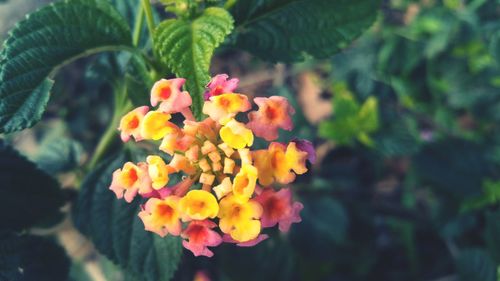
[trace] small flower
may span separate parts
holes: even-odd
[[[117,169],[113,174],[113,179],[110,188],[116,195],[118,199],[125,198],[126,202],[131,202],[138,192],[142,194],[147,193],[152,191],[151,186],[151,181],[149,178],[147,171],[147,165],[144,163],[140,163],[136,165],[130,162],[126,162],[122,169]]]
[[[261,222],[258,220],[262,214],[262,208],[259,203],[253,200],[242,202],[232,195],[228,195],[220,201],[220,211],[218,215],[219,219],[219,226],[222,232],[228,234],[235,240],[239,242],[246,242],[255,239],[259,235],[261,228]]]
[[[174,79],[162,79],[155,83],[151,91],[151,105],[156,106],[160,102],[159,110],[165,113],[175,113],[180,112],[187,108],[192,104],[192,100],[188,92],[182,92],[181,88],[185,82],[185,79],[181,78]]]
[[[173,168],[176,172],[182,171],[187,174],[189,175],[193,174],[197,171],[196,170],[192,165],[188,158],[180,154],[175,153],[173,156],[172,160],[170,161],[169,166]]]
[[[235,78],[228,80],[229,76],[226,74],[219,74],[212,78],[210,82],[207,85],[208,90],[205,92],[204,97],[205,101],[209,100],[211,96],[216,96],[227,93],[231,93],[238,87],[239,79]]]
[[[130,135],[134,137],[135,141],[139,141],[143,139],[141,135],[140,128],[141,122],[148,111],[150,107],[146,106],[141,106],[131,111],[121,118],[119,128],[117,129],[121,131],[121,138],[123,142],[127,142],[130,138]]]
[[[184,134],[181,130],[175,129],[170,133],[169,133],[163,138],[162,142],[159,147],[160,150],[172,156],[176,151],[186,151],[194,141],[196,139],[192,136]]]
[[[182,232],[181,236],[185,239],[182,243],[184,247],[192,252],[196,256],[203,256],[212,257],[214,253],[207,248],[209,247],[214,247],[219,245],[222,243],[222,239],[218,233],[212,230],[214,228],[217,226],[214,222],[207,220],[203,220],[201,221],[194,221],[190,222],[187,228]]]
[[[291,183],[295,178],[295,174],[290,170],[292,170],[297,174],[304,174],[307,170],[305,163],[308,153],[297,149],[296,145],[293,141],[286,146],[283,144],[274,142],[269,145],[268,150],[258,150],[253,152],[254,160],[254,164],[258,170],[259,183],[264,186],[268,186],[275,181],[279,183],[286,184]]]
[[[292,139],[292,142],[296,143],[296,146],[298,149],[307,153],[307,160],[312,164],[314,164],[316,161],[316,152],[312,142],[311,142],[307,140],[301,139],[294,138],[296,139]]]
[[[259,106],[259,110],[251,112],[248,115],[250,121],[247,126],[253,131],[256,136],[261,137],[268,141],[272,141],[278,139],[278,127],[289,131],[293,128],[293,124],[290,115],[294,113],[294,109],[289,104],[286,98],[278,96],[272,96],[268,98],[259,97],[254,99],[255,103]]]
[[[243,148],[247,146],[252,146],[254,138],[251,130],[247,129],[244,124],[237,121],[232,118],[227,124],[220,129],[220,136],[223,141],[232,148],[239,149]]]
[[[253,194],[255,189],[256,183],[258,177],[258,173],[257,169],[253,166],[248,164],[242,166],[241,170],[235,176],[232,188],[233,193],[236,198],[243,200],[248,200]]]
[[[142,122],[141,127],[141,134],[144,139],[160,140],[166,135],[170,133],[174,132],[179,129],[177,126],[169,121],[171,119],[171,115],[160,111],[149,111],[145,116]]]
[[[235,116],[238,112],[245,112],[251,109],[251,105],[248,100],[247,96],[239,94],[227,93],[216,96],[211,97],[210,100],[205,102],[203,109],[203,113],[209,115],[211,119],[220,123],[220,124],[224,124]]]
[[[146,230],[156,233],[162,237],[165,237],[169,233],[176,236],[180,235],[182,227],[178,210],[179,197],[175,196],[169,196],[164,199],[151,198],[147,201],[143,210],[139,212],[139,216],[143,222]]]
[[[149,176],[152,181],[152,185],[153,189],[158,190],[164,187],[168,183],[169,179],[169,174],[174,171],[174,169],[165,164],[165,163],[161,157],[154,155],[147,157],[148,168],[148,172]]]
[[[215,197],[211,193],[204,190],[191,190],[181,199],[179,207],[183,215],[183,221],[196,220],[203,220],[209,218],[215,218],[219,211],[219,206]]]
[[[276,192],[269,188],[263,191],[254,199],[260,203],[263,208],[263,213],[261,219],[262,227],[272,227],[279,223],[279,230],[283,232],[288,231],[292,223],[296,223],[301,221],[299,213],[303,209],[303,205],[300,203],[291,201],[292,197],[291,190],[287,187]]]

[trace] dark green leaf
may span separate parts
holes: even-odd
[[[484,281],[496,281],[496,266],[487,253],[480,249],[467,249],[462,251],[457,261],[457,269],[459,273],[460,280],[465,281],[479,280]]]
[[[0,235],[0,280],[5,281],[60,281],[67,280],[70,262],[63,249],[52,241],[41,237],[29,235],[24,235],[18,236],[14,234],[8,234],[4,233]]]
[[[327,0],[241,0],[233,7],[232,12],[239,27],[236,40],[236,45],[264,59],[271,61],[284,61],[289,62],[302,60],[308,55],[318,58],[326,58],[331,56],[347,46],[372,24],[376,18],[379,2],[375,0],[339,0],[335,1]]]
[[[176,270],[181,257],[182,249],[180,238],[169,236],[162,238],[144,230],[144,225],[137,215],[140,209],[141,200],[137,198],[130,204],[116,198],[113,192],[109,190],[113,171],[122,166],[129,159],[126,155],[122,154],[105,161],[86,177],[75,208],[73,213],[76,226],[81,232],[90,237],[99,251],[113,261],[121,266],[129,274],[139,276],[148,281],[165,281],[170,280]]]
[[[50,217],[58,214],[60,208],[64,203],[64,196],[56,180],[44,172],[38,169],[36,165],[20,155],[10,147],[2,141],[0,141],[0,212],[1,216],[0,223],[0,229],[9,229],[17,231],[27,228]]]
[[[192,96],[194,113],[196,116],[200,116],[203,102],[203,95],[204,87],[209,80],[209,69],[212,56],[214,51],[224,40],[233,28],[233,20],[230,14],[224,9],[212,7],[205,10],[199,17],[192,21],[188,21],[183,19],[170,19],[163,22],[158,26],[155,32],[155,47],[165,62],[174,72],[178,77],[182,77],[187,79],[186,86]]]
[[[465,141],[452,139],[450,140],[426,145],[416,157],[414,165],[418,176],[420,176],[422,181],[438,189],[457,197],[462,198],[469,196],[476,196],[480,194],[482,190],[482,182],[483,178],[488,176],[492,169],[491,164],[486,160],[485,153],[481,147],[473,143]]]
[[[83,151],[83,149],[79,143],[66,138],[48,140],[41,146],[40,151],[36,158],[36,163],[41,169],[50,174],[65,172],[69,171],[77,167],[80,163]]]
[[[45,7],[29,15],[13,29],[4,44],[4,48],[0,54],[0,133],[9,133],[33,126],[40,119],[48,100],[52,82],[45,79],[61,66],[79,57],[102,51],[119,50],[124,49],[131,45],[131,39],[129,27],[121,16],[107,1],[95,0],[65,0]]]
[[[137,106],[141,106],[146,105],[150,103],[149,98],[150,90],[154,83],[149,73],[145,60],[138,56],[134,55],[130,59],[129,63],[127,66],[125,78],[126,79],[128,96],[131,100],[133,104]]]

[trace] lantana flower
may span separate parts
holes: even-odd
[[[158,145],[159,152],[146,157],[146,161],[136,164],[128,162],[114,172],[110,188],[119,199],[124,197],[129,203],[138,195],[144,199],[139,216],[146,230],[161,236],[171,235],[183,237],[182,245],[196,256],[213,256],[211,248],[223,243],[232,243],[244,247],[251,247],[269,238],[264,229],[278,225],[279,229],[285,233],[293,223],[300,222],[301,203],[293,201],[291,189],[282,185],[292,183],[296,176],[307,172],[306,162],[315,162],[314,146],[308,141],[295,139],[287,143],[271,142],[266,149],[252,150],[255,136],[270,141],[277,139],[280,130],[291,130],[293,109],[284,97],[254,98],[259,110],[248,113],[249,122],[239,116],[252,109],[248,96],[235,93],[239,80],[223,74],[214,77],[207,86],[203,111],[208,116],[202,120],[195,120],[190,108],[192,102],[188,92],[182,89],[185,82],[184,78],[163,79],[155,83],[151,92],[151,109],[147,106],[136,108],[122,118],[119,129],[123,141],[128,141],[132,135],[136,141],[149,141]],[[174,122],[173,114],[181,114],[184,118],[184,122]]]

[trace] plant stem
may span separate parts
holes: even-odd
[[[122,86],[118,86],[114,94],[115,95],[114,106],[114,112],[113,117],[108,127],[104,133],[98,144],[92,157],[88,164],[88,170],[94,169],[98,163],[105,155],[112,146],[119,140],[118,135],[118,131],[119,123],[122,117],[122,115],[132,109],[132,103],[128,100],[126,87]]]
[[[142,7],[144,10],[146,16],[147,24],[150,34],[151,40],[154,41],[153,37],[154,35],[155,25],[152,10],[151,4],[150,4],[149,0],[141,0],[142,2]]]
[[[142,27],[144,20],[144,8],[142,4],[140,5],[139,5],[134,26],[133,39],[133,45],[137,47],[137,46],[139,42],[142,29]]]

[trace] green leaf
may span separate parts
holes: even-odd
[[[428,184],[437,189],[445,192],[457,198],[465,198],[480,195],[482,183],[483,179],[489,175],[494,168],[490,162],[486,159],[484,149],[478,145],[474,143],[456,139],[435,143],[427,144],[422,150],[414,159],[414,166],[418,175],[423,183]]]
[[[238,25],[236,41],[236,46],[244,49],[265,60],[290,62],[304,60],[308,55],[317,58],[326,58],[331,56],[347,46],[372,24],[376,19],[379,1],[372,0],[239,0],[231,11],[235,18]]]
[[[182,248],[179,237],[168,236],[163,238],[144,230],[144,225],[137,215],[140,209],[141,199],[137,198],[130,204],[116,198],[113,192],[109,190],[113,172],[131,158],[124,154],[120,154],[105,161],[87,176],[82,185],[81,191],[76,205],[73,214],[75,224],[80,231],[90,237],[97,249],[111,260],[120,266],[130,274],[148,281],[168,281],[173,275],[181,258]]]
[[[334,86],[335,97],[332,99],[334,116],[333,120],[322,122],[319,127],[319,135],[328,138],[338,143],[347,145],[352,143],[356,139],[366,145],[371,146],[373,143],[369,134],[377,130],[379,126],[378,102],[375,97],[370,97],[361,106],[344,83],[336,83]]]
[[[19,154],[9,146],[0,140],[0,212],[2,215],[0,222],[0,229],[4,229],[18,231],[29,227],[59,213],[59,209],[64,203],[64,196],[56,180],[44,172],[38,169],[36,165]]]
[[[462,251],[458,259],[456,264],[458,272],[459,272],[460,280],[467,281],[475,280],[488,281],[496,281],[496,268],[495,264],[485,251],[481,249],[467,249]]]
[[[486,221],[485,238],[486,244],[490,254],[497,264],[500,264],[500,211],[493,212],[488,212],[486,215]]]
[[[301,199],[305,208],[301,211],[302,222],[293,226],[291,230],[291,241],[295,248],[296,246],[301,254],[307,257],[316,257],[320,256],[324,257],[329,255],[334,251],[335,247],[346,242],[346,237],[349,225],[349,219],[347,211],[340,202],[330,197],[308,196]],[[309,241],[306,243],[303,241]]]
[[[0,234],[0,280],[43,281],[67,280],[69,270],[70,262],[63,248],[58,245],[49,239],[30,235],[23,235],[19,236],[11,233]]]
[[[65,0],[47,6],[29,15],[12,30],[0,55],[0,133],[8,133],[21,130],[32,126],[39,121],[47,103],[52,83],[47,77],[52,76],[57,69],[75,59],[87,55],[102,51],[120,50],[130,48],[131,44],[130,30],[123,18],[107,1],[95,0]]]
[[[77,167],[80,163],[83,151],[82,146],[78,142],[65,138],[59,138],[57,139],[51,139],[44,141],[40,149],[40,153],[37,155],[36,160],[38,167],[48,173],[51,174],[69,171]]]
[[[195,116],[200,117],[203,103],[203,95],[204,87],[210,79],[209,70],[210,64],[214,51],[224,40],[233,28],[233,20],[230,14],[224,9],[212,7],[205,10],[199,17],[192,21],[184,19],[170,19],[163,22],[158,26],[155,32],[155,47],[162,59],[176,75],[187,79],[186,86],[193,99],[193,108]]]
[[[150,103],[149,97],[150,90],[153,86],[154,82],[150,75],[145,61],[140,57],[135,55],[130,58],[126,71],[125,79],[127,86],[127,92],[128,96],[132,102],[136,106],[142,106],[146,105]]]

